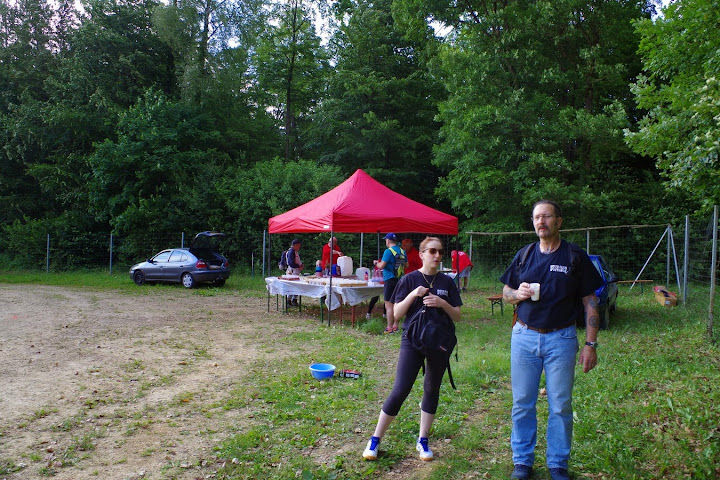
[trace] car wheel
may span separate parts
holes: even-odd
[[[145,277],[142,271],[136,271],[133,276],[133,279],[136,284],[140,286],[144,284],[145,282]]]
[[[609,328],[610,314],[610,309],[606,306],[600,309],[600,328],[601,330],[605,330]]]
[[[195,283],[194,279],[190,273],[184,273],[181,278],[182,283],[184,287],[189,289],[194,287]]]
[[[214,280],[213,285],[216,287],[221,287],[225,285],[226,281],[225,279],[219,279],[215,281]]]

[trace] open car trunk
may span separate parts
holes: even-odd
[[[217,268],[222,268],[226,258],[215,252],[217,241],[218,238],[225,237],[224,233],[219,232],[205,231],[197,234],[193,240],[190,247],[190,252],[200,259],[204,260],[210,269]]]

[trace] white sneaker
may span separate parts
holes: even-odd
[[[368,320],[372,319],[371,318],[371,314],[370,313],[366,313],[366,317],[364,317]]]
[[[373,436],[368,442],[366,447],[363,453],[363,457],[368,460],[376,460],[378,455],[378,449],[380,441],[378,437]]]
[[[428,438],[419,438],[416,444],[416,449],[419,453],[419,458],[425,461],[429,461],[433,460],[433,452],[429,449],[428,442]]]

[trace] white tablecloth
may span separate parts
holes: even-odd
[[[312,284],[299,280],[295,281],[291,280],[284,280],[277,277],[267,277],[265,280],[267,289],[270,294],[277,295],[299,295],[314,298],[326,297],[325,303],[330,310],[334,310],[342,304],[347,304],[354,306],[373,297],[383,295],[383,285],[374,285],[351,287],[347,286],[341,287],[333,285],[332,288],[333,295],[328,295],[329,289],[329,285],[322,285]]]

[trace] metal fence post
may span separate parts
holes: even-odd
[[[472,260],[472,255],[473,251],[472,240],[473,239],[472,235],[470,235],[469,244],[469,254],[471,262]]]
[[[262,270],[263,278],[266,278],[270,274],[266,275],[266,269],[265,271],[266,265],[266,230],[263,230],[263,266]]]
[[[683,267],[684,274],[683,283],[683,292],[682,297],[684,302],[687,303],[688,286],[689,272],[688,273],[689,265],[689,232],[690,228],[689,221],[689,215],[686,215],[685,220],[684,258]]]
[[[113,257],[113,235],[111,232],[110,237],[110,250],[109,267],[109,271],[110,275],[112,275]]]
[[[589,255],[590,251],[590,231],[588,228],[586,231],[586,251]]]
[[[707,331],[708,341],[712,342],[713,340],[714,303],[716,279],[716,270],[718,239],[718,205],[714,205],[713,222],[713,234],[711,271],[710,298],[707,326]]]
[[[181,248],[184,248],[184,237],[185,239],[184,230],[181,235]]]
[[[668,235],[667,240],[666,273],[666,285],[670,286],[670,279],[671,263],[670,258],[671,260],[671,235]],[[668,229],[671,233],[671,226],[672,225],[668,224]]]
[[[50,234],[47,234],[46,253],[46,273],[49,273],[50,255]]]

